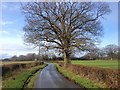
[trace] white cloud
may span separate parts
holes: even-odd
[[[19,7],[21,6],[17,5],[21,3],[16,3],[16,4],[9,2],[5,2],[1,4],[2,10],[2,11],[6,10],[9,11],[7,10],[12,11],[19,10],[21,8]]]
[[[1,26],[6,25],[14,24],[14,21],[1,21],[0,24]]]
[[[0,35],[8,35],[10,33],[5,30],[0,30]]]
[[[1,4],[2,9],[6,9],[7,7],[7,5],[3,4]]]
[[[19,29],[9,28],[8,27],[6,28],[7,27],[0,29],[0,38],[4,38],[3,39],[7,37],[8,38],[17,38],[15,39],[19,38],[23,39],[24,33],[22,30],[23,29]]]
[[[0,52],[0,59],[9,58],[12,56],[6,53],[2,53],[2,55]]]
[[[20,55],[24,55],[28,53],[38,53],[38,50],[33,48],[33,47],[28,46],[24,45],[22,39],[20,38],[18,39],[14,38],[10,39],[12,38],[7,38],[1,39],[0,37],[0,44],[1,42],[0,47],[0,55],[1,57],[1,54],[3,59],[3,55],[5,59],[5,55],[2,54],[6,54],[10,56],[17,55],[17,56]]]

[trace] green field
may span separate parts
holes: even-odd
[[[0,66],[4,65],[17,64],[22,64],[25,63],[23,64],[30,63],[34,63],[36,61],[0,61]]]
[[[118,69],[118,61],[116,60],[113,61],[109,60],[83,60],[85,61],[81,60],[76,60],[72,61],[74,60],[70,61],[73,63],[71,64],[79,64],[87,66],[91,66],[103,68],[117,69]]]

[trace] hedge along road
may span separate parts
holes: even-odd
[[[59,73],[56,69],[54,65],[55,64],[48,64],[48,66],[43,69],[40,73],[36,79],[35,83],[34,88],[81,88],[79,86],[72,82],[68,80],[61,75]]]

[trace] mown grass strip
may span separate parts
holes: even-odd
[[[106,88],[106,85],[99,83],[97,83],[87,78],[83,77],[82,77],[71,72],[67,70],[64,69],[66,68],[61,67],[57,64],[56,63],[57,70],[67,78],[73,81],[79,85],[80,85],[80,87],[92,89],[91,88],[101,89],[99,88]]]
[[[13,75],[13,76],[6,79],[2,81],[3,83],[2,88],[18,88],[19,90],[24,87],[24,86],[30,77],[32,77],[38,70],[43,68],[44,67],[46,66],[44,65],[41,66],[33,67],[29,69],[24,69],[20,71],[17,71],[15,74],[17,75]]]

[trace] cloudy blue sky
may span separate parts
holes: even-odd
[[[25,18],[23,14],[20,9],[20,3],[16,2],[3,2],[5,3],[1,3],[2,15],[2,20],[0,22],[0,27],[3,27],[0,30],[0,58],[3,58],[15,55],[25,54],[30,53],[38,53],[37,49],[32,48],[31,46],[27,46],[24,44],[23,37],[24,34],[23,30],[23,26],[25,25]],[[110,2],[112,3],[107,3],[109,4],[112,11],[111,14],[110,14],[103,19],[102,22],[103,27],[104,31],[104,37],[101,38],[102,41],[99,47],[103,47],[109,44],[118,44],[118,4],[116,3]]]

